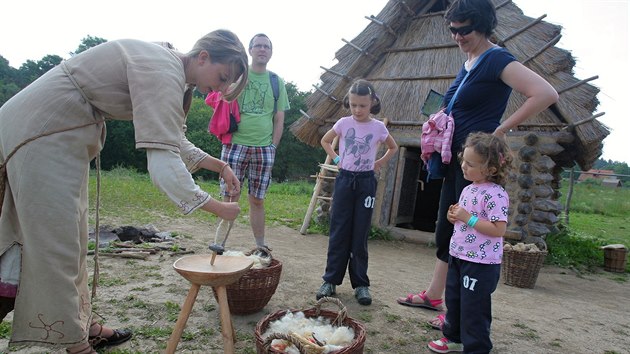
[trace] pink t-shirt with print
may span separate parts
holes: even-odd
[[[480,233],[473,228],[468,226],[465,222],[458,221],[454,224],[454,228],[450,244],[450,255],[460,259],[472,262],[486,264],[500,264],[502,259],[503,247],[503,237],[493,237]],[[509,199],[508,194],[502,186],[494,183],[487,182],[479,184],[473,183],[464,188],[459,199],[459,205],[473,215],[475,215],[481,220],[488,220],[493,222],[502,221],[507,222],[508,214]]]
[[[351,116],[341,118],[334,124],[333,129],[339,137],[339,151],[340,161],[337,165],[342,169],[355,172],[374,170],[374,164],[376,157],[378,144],[385,141],[389,133],[384,123],[376,119],[371,119],[365,122],[357,121]]]

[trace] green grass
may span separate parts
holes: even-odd
[[[580,183],[574,185],[568,216],[568,222],[564,212],[561,216],[560,233],[548,235],[546,239],[549,250],[547,262],[564,267],[568,267],[583,271],[594,271],[603,265],[604,259],[603,251],[599,247],[609,244],[623,244],[630,249],[630,234],[628,230],[630,226],[630,188],[614,188],[604,187],[595,183]],[[564,182],[560,190],[563,196],[560,200],[565,206],[568,193],[568,182]],[[626,263],[626,275],[630,270],[630,263]],[[624,276],[623,281],[628,279]]]
[[[630,188],[610,188],[592,183],[581,183],[574,186],[567,225],[564,213],[560,215],[559,233],[547,236],[546,240],[550,251],[546,262],[564,267],[569,267],[584,271],[592,271],[603,266],[603,252],[599,247],[606,244],[623,244],[630,249]],[[115,169],[101,172],[100,215],[116,221],[121,224],[149,224],[158,219],[183,217],[175,205],[152,184],[148,175],[125,169]],[[296,230],[300,229],[313,192],[314,181],[297,181],[282,183],[271,183],[266,200],[267,223],[285,225]],[[198,180],[199,185],[215,198],[219,198],[219,181]],[[94,223],[94,210],[96,198],[96,178],[93,172],[90,181],[91,224]],[[197,212],[184,217],[214,224],[216,218],[213,214]],[[328,225],[319,224],[312,220],[307,231],[313,233],[328,234]],[[391,236],[384,230],[372,228],[369,239],[390,240]],[[245,222],[249,211],[248,198],[241,198],[239,203],[241,207],[240,221]],[[564,206],[568,192],[568,182],[564,182],[560,191],[563,195],[559,200]],[[246,184],[243,188],[243,196],[247,189]],[[625,272],[630,272],[630,263]]]

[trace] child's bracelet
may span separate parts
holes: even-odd
[[[224,177],[222,175],[225,168],[229,166],[229,163],[226,162],[222,167],[220,170],[219,175],[220,178]]]
[[[340,159],[340,158],[341,157],[337,156],[333,159],[333,163],[336,165],[339,163]]]
[[[474,227],[478,220],[478,217],[474,215],[473,214],[467,222],[467,225],[474,228]]]

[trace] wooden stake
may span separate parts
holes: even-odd
[[[322,188],[322,181],[325,171],[325,167],[321,167],[319,172],[313,194],[310,202],[302,225],[300,231],[302,235],[306,234],[308,227],[310,223],[313,211],[314,211],[317,200]],[[338,140],[338,136],[334,138],[332,145],[333,149],[335,149],[337,145]],[[327,155],[325,160],[324,165],[329,165],[331,161],[331,157]]]

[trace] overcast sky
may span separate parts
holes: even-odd
[[[188,51],[199,37],[216,28],[226,28],[235,32],[245,44],[255,33],[264,32],[273,40],[274,52],[268,68],[297,85],[300,90],[307,91],[317,84],[322,73],[320,66],[329,67],[334,65],[334,53],[345,44],[342,39],[351,41],[371,22],[364,16],[378,15],[389,0],[371,0],[267,1],[241,0],[171,3],[142,0],[114,0],[104,1],[82,0],[46,1],[3,0],[0,6],[2,13],[0,24],[0,54],[16,69],[28,59],[37,60],[48,54],[55,54],[65,58],[77,48],[83,38],[89,35],[111,40],[123,38],[133,38],[151,41],[169,41],[182,51]],[[622,137],[630,131],[629,57],[628,34],[629,0],[513,0],[528,17],[536,18],[547,13],[545,21],[563,26],[562,39],[556,46],[571,51],[577,62],[574,72],[577,78],[585,79],[598,74],[600,78],[590,83],[600,88],[598,112],[606,112],[599,120],[613,130],[604,141],[604,158],[630,163],[630,144]]]

